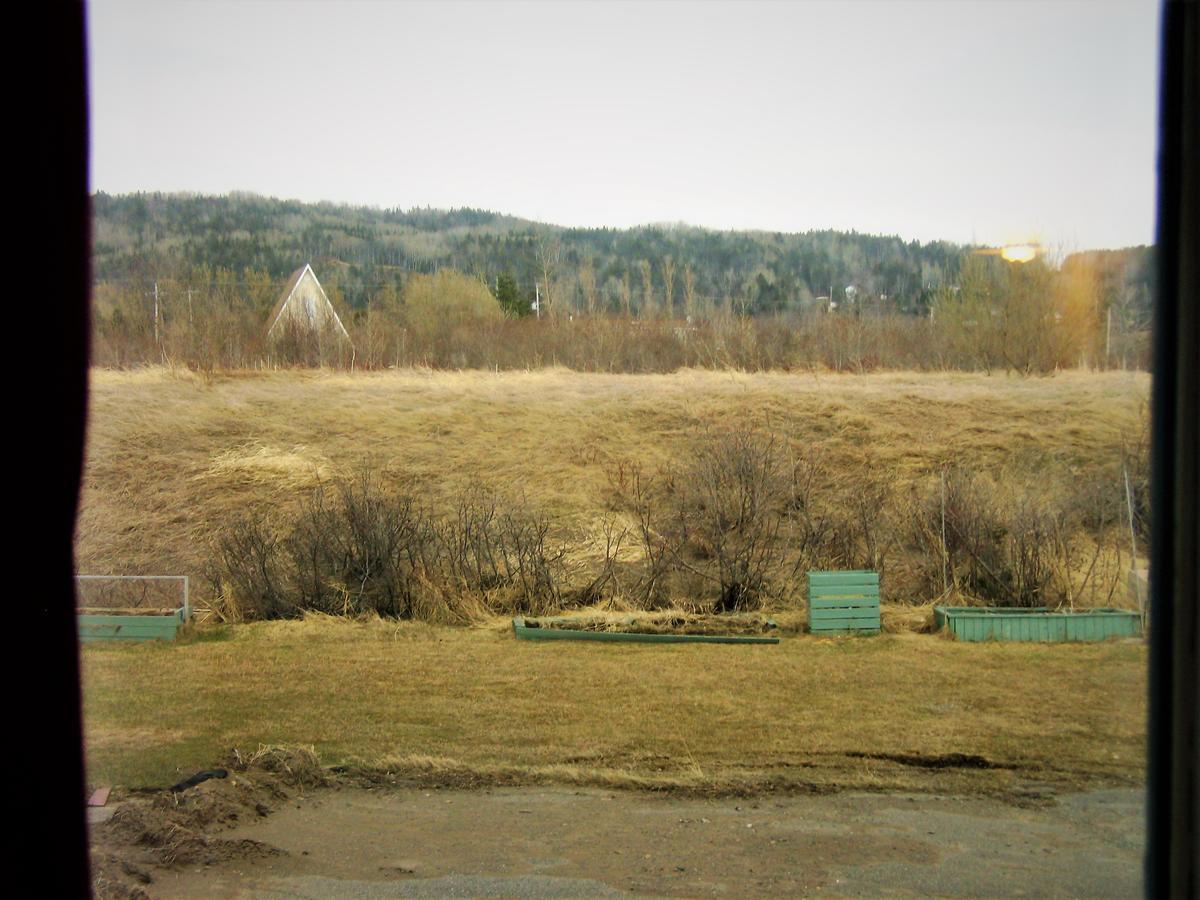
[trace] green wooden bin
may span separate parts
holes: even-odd
[[[1133,637],[1142,634],[1140,614],[1134,611],[1103,608],[1073,611],[1051,611],[1045,608],[1017,609],[987,607],[975,608],[938,606],[934,611],[936,630],[946,629],[959,640],[978,642],[986,640],[1052,642],[1077,641],[1097,641],[1117,637]]]
[[[106,640],[130,641],[175,640],[178,629],[186,619],[187,609],[181,607],[169,615],[118,615],[78,614],[79,639],[83,642]]]
[[[873,635],[881,633],[879,574],[868,570],[846,570],[842,571],[808,571],[808,621],[810,633],[822,635]]]

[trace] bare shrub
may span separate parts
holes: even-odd
[[[208,573],[214,596],[231,595],[238,610],[237,618],[275,618],[294,614],[297,608],[294,601],[289,599],[290,587],[276,530],[262,516],[248,515],[235,518],[220,533],[214,544],[214,562]]]
[[[364,470],[352,479],[338,482],[331,488],[323,485],[314,490],[302,504],[286,542],[291,555],[296,590],[302,607],[335,614],[359,614],[370,611],[385,616],[410,617],[420,579],[414,575],[422,570],[428,533],[411,495],[403,492],[385,493],[370,470]]]
[[[1116,532],[1115,483],[1098,475],[1077,480],[1069,490],[1046,491],[1043,480],[1025,485],[1010,476],[1001,483],[955,466],[942,473],[923,489],[913,488],[906,512],[908,556],[916,561],[915,584],[918,593],[934,597],[951,590],[1000,606],[1031,607],[1075,604],[1087,597],[1090,602],[1110,603],[1119,585],[1119,550],[1114,541]]]
[[[562,606],[567,546],[550,538],[550,521],[543,513],[520,506],[501,510],[498,496],[476,483],[459,497],[451,516],[433,525],[433,533],[438,545],[438,561],[446,576],[460,591],[480,596],[492,610],[528,614],[544,613]]]
[[[1017,498],[1006,519],[1004,528],[1007,540],[1007,552],[1002,558],[999,570],[987,573],[997,582],[992,586],[993,595],[1015,607],[1037,607],[1047,605],[1047,588],[1052,576],[1052,537],[1054,533],[1054,514],[1047,504],[1026,492]]]
[[[684,543],[715,577],[718,594],[713,608],[719,612],[759,609],[768,590],[768,578],[780,554],[777,539],[789,488],[785,464],[777,439],[743,427],[706,437],[680,475],[680,521]]]
[[[637,463],[620,470],[621,484],[628,484],[627,498],[636,520],[636,535],[643,553],[644,563],[631,591],[638,605],[647,609],[655,609],[671,605],[669,582],[672,573],[677,569],[680,550],[678,535],[668,527],[667,520],[670,514],[654,489],[652,480]]]
[[[635,520],[634,532],[642,553],[642,562],[630,591],[636,603],[649,610],[671,605],[697,605],[723,612],[761,608],[766,598],[779,592],[773,588],[783,560],[779,538],[785,509],[791,498],[791,471],[778,438],[743,427],[706,434],[689,460],[679,466],[665,468],[652,478],[637,464],[620,463],[610,470],[610,484]]]
[[[579,606],[588,606],[611,600],[621,591],[617,568],[617,561],[621,548],[629,533],[628,528],[619,528],[612,518],[605,518],[603,525],[604,548],[601,564],[593,577],[579,590],[574,599],[574,603]]]
[[[1069,607],[1086,600],[1089,606],[1111,605],[1114,594],[1123,582],[1120,563],[1123,531],[1120,500],[1122,493],[1117,479],[1096,477],[1085,481],[1059,503],[1052,520],[1052,533],[1048,551],[1051,569],[1051,593]]]
[[[793,578],[804,572],[824,567],[830,559],[836,524],[827,504],[823,500],[830,477],[819,450],[810,443],[792,451],[789,468],[789,497],[785,508],[788,526],[787,537],[795,553],[792,568]]]

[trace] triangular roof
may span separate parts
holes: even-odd
[[[290,301],[298,288],[306,273],[310,274],[318,292],[326,307],[327,311],[338,331],[344,336],[348,338],[348,333],[324,291],[310,265],[307,263],[299,268],[290,276],[270,317],[269,335],[274,331]]]

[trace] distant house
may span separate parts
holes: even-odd
[[[290,329],[318,332],[330,329],[349,339],[348,334],[310,266],[306,264],[291,275],[272,313],[268,330],[268,338],[280,337]]]

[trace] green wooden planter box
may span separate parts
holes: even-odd
[[[958,639],[968,641],[984,641],[988,640],[1058,642],[1071,641],[1097,641],[1115,637],[1133,637],[1143,633],[1138,612],[1105,608],[1074,611],[1051,611],[1045,608],[1022,609],[938,607],[934,610],[936,630],[946,629]]]
[[[547,628],[526,626],[524,617],[518,616],[513,618],[513,630],[517,639],[532,640],[556,640],[661,643],[708,643],[731,644],[779,644],[779,638],[763,636],[664,634],[609,632],[601,632],[557,627]],[[551,621],[570,624],[570,617],[557,617],[550,619],[542,618],[541,621]]]
[[[880,633],[880,602],[879,579],[877,572],[864,570],[827,571],[808,571],[808,621],[810,633],[820,635],[875,635]]]
[[[179,628],[186,619],[186,609],[182,607],[170,615],[116,615],[78,614],[79,639],[83,642],[103,640],[139,641],[161,640],[174,641]]]

